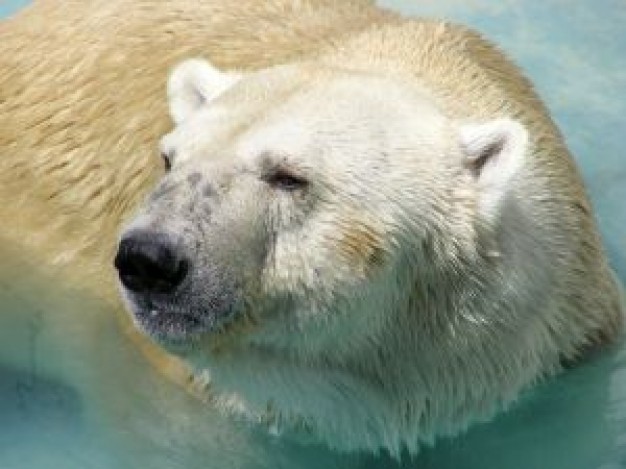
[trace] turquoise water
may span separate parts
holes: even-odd
[[[319,468],[538,469],[626,469],[626,346],[607,350],[529,393],[509,412],[488,423],[477,425],[461,437],[439,440],[435,448],[425,448],[417,458],[395,462],[386,456],[340,456],[318,446],[297,446],[217,417],[210,409],[199,411],[192,398],[148,372],[140,376],[127,376],[104,364],[85,371],[70,332],[53,329],[35,303],[29,303],[18,279],[0,286],[0,469],[216,468]],[[438,2],[387,0],[380,3],[411,14],[445,17],[472,25],[500,44],[528,72],[553,113],[583,171],[612,261],[622,280],[626,280],[626,132],[626,3],[622,0],[581,1],[553,0],[442,0]],[[141,356],[114,331],[115,323],[105,323],[94,341],[107,363],[123,363],[125,368],[144,367]],[[77,298],[78,292],[55,292],[56,296],[73,298],[64,309],[81,307],[95,315],[102,306],[90,298]],[[94,394],[92,382],[127,388],[128,401],[108,402],[109,391],[105,386]],[[10,14],[28,2],[0,1],[0,17]],[[11,272],[27,278],[26,267],[16,260]],[[99,413],[89,399],[111,405]],[[163,409],[176,404],[176,419]],[[60,342],[58,336],[71,337]]]
[[[6,17],[16,12],[23,7],[29,4],[31,2],[28,0],[2,0],[0,3],[0,18]]]

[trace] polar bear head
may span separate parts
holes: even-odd
[[[486,259],[491,233],[498,231],[515,178],[523,162],[527,137],[523,126],[509,118],[467,123],[449,119],[440,109],[435,97],[410,77],[390,76],[317,63],[298,63],[244,74],[223,72],[203,60],[188,60],[173,70],[168,86],[171,114],[176,127],[159,142],[166,173],[122,235],[116,262],[125,298],[139,327],[162,345],[218,371],[224,362],[225,375],[244,371],[232,361],[280,361],[355,370],[368,368],[354,363],[388,346],[389,331],[400,328],[414,340],[448,320],[437,315],[452,304],[430,306],[429,292],[436,292],[437,302],[463,287],[452,280]]]

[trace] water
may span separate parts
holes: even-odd
[[[152,373],[136,350],[121,337],[105,305],[78,292],[64,291],[51,279],[39,278],[18,254],[1,247],[2,266],[12,277],[0,277],[0,469],[219,468],[320,468],[555,469],[616,469],[626,467],[626,346],[617,346],[593,356],[585,363],[540,386],[522,398],[512,410],[489,423],[477,425],[461,437],[439,440],[435,448],[425,448],[418,457],[397,462],[384,455],[337,455],[319,446],[300,446],[264,435],[215,415],[209,408],[199,410],[193,398]],[[387,0],[380,3],[407,13],[450,18],[474,26],[501,45],[528,72],[559,123],[586,179],[613,265],[623,281],[626,277],[626,163],[624,152],[626,120],[626,3],[621,0],[606,0],[591,2],[500,0],[442,0],[438,2]],[[81,314],[107,318],[93,332],[94,369],[84,370],[84,352],[74,338],[85,332],[78,323],[73,331],[63,330],[41,309],[40,304],[55,305],[55,314]],[[28,2],[22,1],[0,1],[0,17],[9,15]],[[39,301],[30,301],[34,287]],[[115,398],[123,388],[123,399]]]

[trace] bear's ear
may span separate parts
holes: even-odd
[[[203,59],[189,59],[179,64],[173,69],[168,82],[167,90],[171,117],[177,125],[204,105],[217,97],[241,78],[239,74],[220,71]]]
[[[514,120],[503,118],[480,124],[468,124],[461,126],[459,133],[459,141],[464,160],[464,166],[469,170],[476,181],[479,192],[479,209],[482,215],[490,222],[494,222],[500,213],[504,201],[510,189],[512,180],[521,169],[525,159],[528,145],[528,132],[522,124]]]

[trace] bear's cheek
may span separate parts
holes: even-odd
[[[351,268],[358,271],[358,277],[367,278],[377,270],[385,263],[386,253],[383,241],[383,237],[379,230],[368,224],[357,221],[353,221],[349,223],[346,223],[340,231],[335,248],[338,256]]]
[[[336,309],[336,300],[352,295],[354,288],[367,289],[370,282],[376,282],[380,273],[387,267],[390,254],[380,229],[371,224],[352,218],[346,221],[325,224],[327,229],[317,231],[311,228],[305,236],[301,233],[284,233],[278,238],[275,248],[271,252],[261,276],[261,293],[267,298],[277,298],[282,305],[289,304],[291,310],[306,311],[328,311]]]

